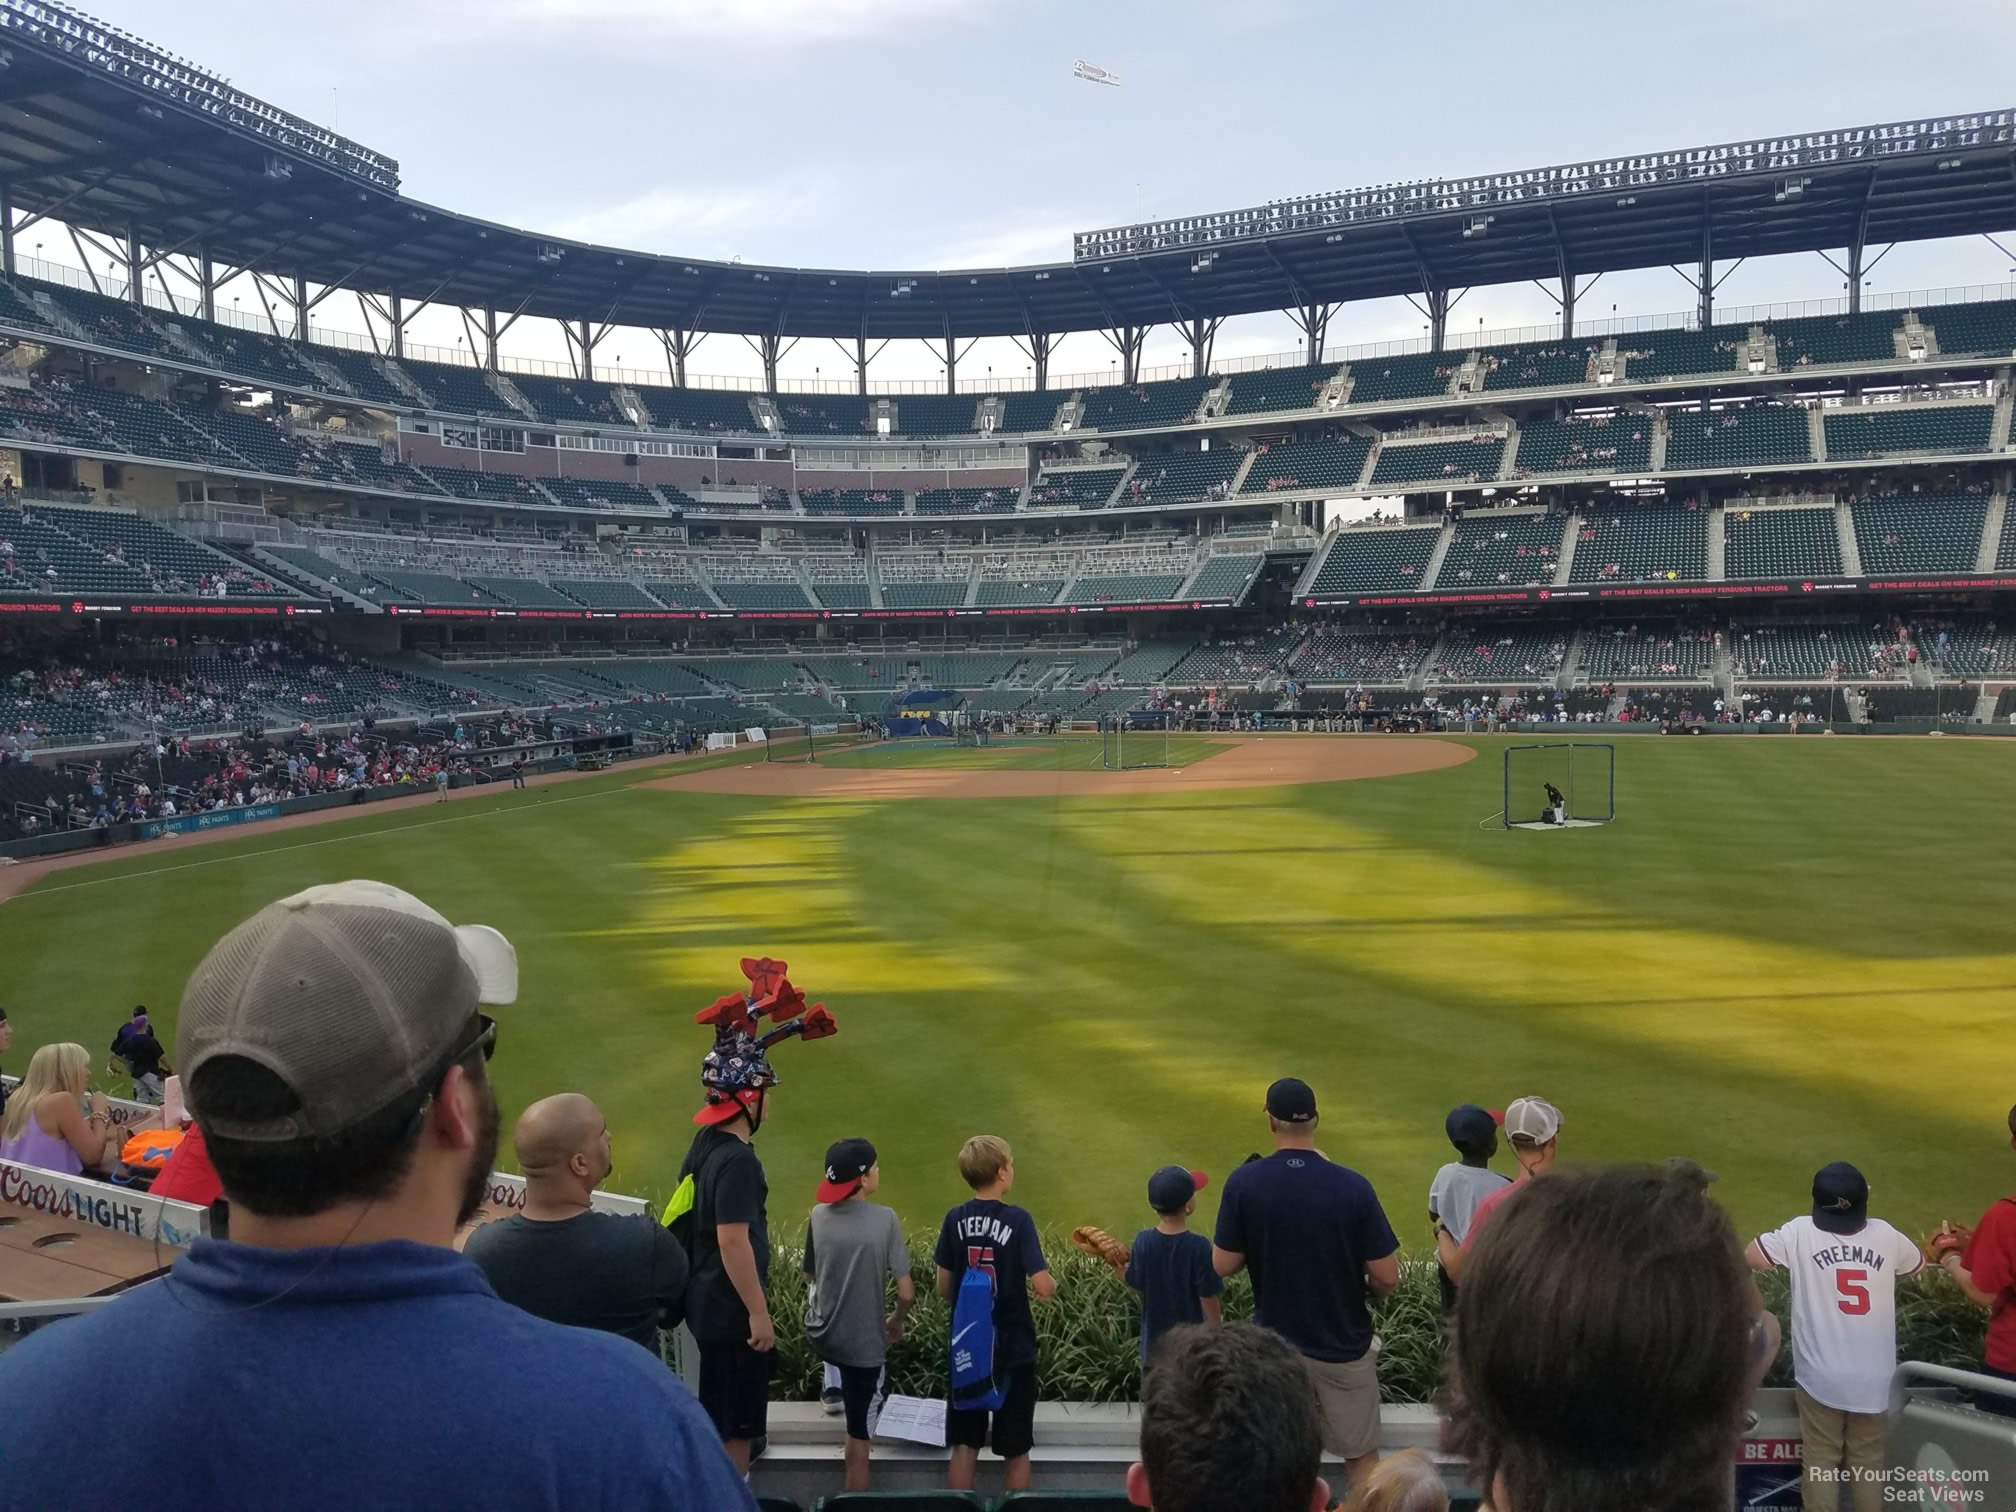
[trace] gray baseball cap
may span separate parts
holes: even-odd
[[[1544,1144],[1556,1137],[1564,1121],[1560,1110],[1544,1099],[1537,1097],[1520,1097],[1506,1107],[1503,1128],[1508,1137],[1520,1143]]]
[[[225,936],[194,971],[180,1005],[176,1062],[205,1132],[239,1140],[274,1142],[336,1135],[414,1092],[424,1092],[482,1005],[514,1002],[518,987],[515,950],[500,932],[482,925],[455,925],[413,895],[383,883],[360,880],[314,887],[269,905]],[[204,1064],[223,1056],[245,1057],[274,1073],[300,1101],[297,1112],[254,1122],[216,1122],[205,1114],[194,1088]]]

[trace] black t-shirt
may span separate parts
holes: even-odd
[[[135,1079],[145,1075],[160,1075],[165,1049],[151,1032],[140,1031],[126,1035],[120,1043],[119,1053],[128,1065]]]
[[[1213,1266],[1211,1242],[1196,1232],[1172,1234],[1149,1228],[1138,1233],[1130,1249],[1125,1284],[1141,1293],[1143,1313],[1139,1358],[1146,1364],[1159,1337],[1175,1326],[1204,1322],[1203,1298],[1219,1296],[1224,1287]]]
[[[935,1265],[951,1273],[955,1289],[969,1266],[991,1271],[994,1282],[995,1365],[1000,1369],[1036,1362],[1036,1338],[1028,1291],[1029,1277],[1048,1269],[1033,1219],[1024,1209],[998,1201],[975,1198],[950,1211],[943,1220],[935,1254]]]
[[[657,1352],[659,1330],[676,1328],[684,1317],[689,1262],[678,1241],[652,1218],[587,1211],[563,1221],[538,1221],[520,1215],[482,1225],[469,1236],[464,1253],[483,1270],[495,1292],[506,1302],[552,1322],[619,1334]]]
[[[1237,1168],[1226,1178],[1214,1237],[1217,1247],[1244,1256],[1254,1284],[1256,1322],[1282,1335],[1305,1356],[1329,1363],[1360,1359],[1370,1347],[1372,1332],[1364,1273],[1366,1263],[1392,1256],[1399,1245],[1374,1191],[1365,1177],[1306,1149],[1285,1149]]]
[[[696,1178],[690,1276],[687,1294],[687,1321],[696,1339],[714,1341],[743,1341],[748,1337],[749,1315],[722,1262],[716,1229],[721,1224],[748,1224],[759,1280],[767,1291],[770,1248],[766,1217],[767,1181],[759,1158],[750,1144],[721,1129],[710,1127],[698,1133],[681,1168],[681,1178],[692,1172]]]

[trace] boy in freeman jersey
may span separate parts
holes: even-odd
[[[1896,1364],[1895,1279],[1923,1267],[1920,1247],[1885,1221],[1868,1217],[1868,1183],[1853,1165],[1837,1161],[1821,1169],[1813,1179],[1813,1211],[1753,1240],[1745,1255],[1752,1269],[1783,1268],[1790,1275],[1794,1368],[1804,1467],[1803,1499],[1807,1512],[1835,1512],[1842,1476],[1849,1476],[1853,1512],[1876,1512],[1882,1505],[1884,1454],[1890,1380]]]
[[[1036,1338],[1028,1293],[1047,1300],[1057,1288],[1043,1255],[1034,1221],[1024,1209],[1003,1202],[1015,1179],[1012,1150],[1004,1140],[983,1134],[969,1139],[959,1152],[958,1169],[975,1196],[946,1214],[935,1251],[939,1297],[952,1301],[968,1268],[986,1269],[994,1280],[995,1375],[1005,1391],[1003,1405],[992,1414],[991,1447],[1006,1463],[1004,1489],[1010,1492],[1029,1488],[1036,1388]],[[989,1441],[989,1413],[954,1409],[948,1405],[945,1436],[952,1451],[947,1484],[952,1491],[973,1489],[980,1449]]]

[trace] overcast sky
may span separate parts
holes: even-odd
[[[1431,8],[1331,0],[742,0],[339,0],[335,7],[268,0],[89,0],[92,13],[399,160],[408,194],[514,226],[651,251],[801,266],[928,268],[1067,260],[1072,231],[1387,181],[1524,168],[1604,156],[2016,104],[2016,26],[2009,1],[1711,0],[1656,6],[1633,0],[1442,1]],[[1877,292],[2006,281],[2013,262],[1980,239],[1899,247],[1872,275]],[[1841,295],[1840,275],[1810,255],[1744,265],[1720,289],[1725,307]],[[1605,278],[1582,313],[1655,314],[1691,306],[1688,286],[1665,269]],[[1452,329],[1519,327],[1554,317],[1550,300],[1532,286],[1473,292],[1452,316]],[[1420,316],[1395,300],[1343,310],[1331,346],[1420,335]],[[1298,337],[1283,319],[1251,316],[1224,328],[1220,355],[1286,351]],[[693,360],[694,371],[751,373],[755,361],[736,338],[716,337]],[[1068,342],[1053,372],[1105,371],[1111,352],[1092,335]],[[873,376],[914,378],[937,369],[925,349],[890,347]],[[786,373],[843,375],[840,353],[807,343],[786,362]],[[557,358],[559,338],[525,323],[506,350]],[[644,339],[626,334],[599,355],[642,367]],[[1074,80],[1077,57],[1117,72],[1119,89]],[[1149,362],[1181,360],[1181,346],[1167,329],[1150,341]],[[991,342],[961,369],[997,360],[1019,374],[1023,360]],[[425,337],[452,343],[448,316]]]

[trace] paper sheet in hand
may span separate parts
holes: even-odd
[[[946,1405],[942,1399],[924,1399],[892,1394],[883,1403],[879,1419],[871,1430],[873,1438],[913,1442],[934,1447],[944,1448]]]

